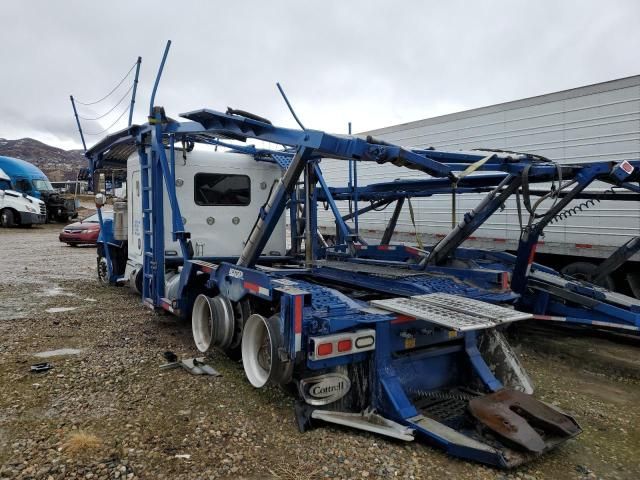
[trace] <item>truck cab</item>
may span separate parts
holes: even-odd
[[[0,169],[0,226],[5,227],[9,227],[17,225],[30,226],[33,224],[40,224],[46,222],[46,208],[43,202],[37,198],[25,194],[17,191],[13,187],[11,180],[4,170]]]
[[[191,244],[195,258],[216,259],[233,259],[241,254],[247,239],[256,220],[256,213],[266,202],[273,186],[282,175],[282,169],[276,164],[256,161],[252,155],[209,150],[205,148],[183,153],[175,160],[175,175],[176,195],[185,227],[191,233]],[[141,168],[139,157],[135,152],[127,161],[127,245],[128,252],[125,271],[116,272],[131,280],[140,272],[143,264],[143,231]],[[163,197],[165,244],[165,258],[179,260],[180,250],[178,242],[172,239],[172,219],[169,199],[165,189]],[[286,244],[285,220],[283,216],[264,250],[264,254],[270,256],[285,256]]]
[[[77,216],[77,206],[75,200],[65,198],[55,191],[46,175],[36,166],[23,160],[9,157],[0,156],[0,167],[10,179],[12,184],[17,191],[42,200],[46,204],[48,220],[67,221]]]

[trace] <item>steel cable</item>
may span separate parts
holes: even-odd
[[[123,110],[123,111],[113,123],[103,130],[102,130],[98,132],[84,132],[85,135],[92,135],[90,136],[100,135],[106,132],[112,128],[123,116],[123,115],[129,111],[131,105],[127,105],[127,108]]]
[[[78,115],[79,118],[84,120],[91,121],[99,120],[99,119],[103,118],[115,110],[123,101],[123,100],[127,98],[129,93],[131,92],[133,88],[133,83],[130,87],[118,101],[113,107],[103,114],[96,117],[85,117],[81,115]]]
[[[74,98],[75,103],[86,106],[94,105],[101,102],[107,98],[117,90],[131,73],[137,65],[137,60],[130,69],[113,89],[102,98],[93,102],[87,102],[89,103],[82,102]]]

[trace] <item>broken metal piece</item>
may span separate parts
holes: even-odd
[[[311,418],[367,431],[406,441],[410,441],[414,440],[414,430],[410,428],[388,419],[378,414],[373,410],[367,409],[360,413],[355,413],[315,409],[311,413]]]
[[[542,432],[545,436],[573,437],[582,431],[572,418],[527,394],[509,389],[503,389],[494,393],[472,399],[469,403],[469,411],[479,422],[501,437],[529,451],[536,453],[542,453],[546,447],[545,439],[538,431]]]
[[[167,370],[181,367],[195,375],[201,375],[222,376],[219,372],[206,363],[205,357],[189,358],[180,360],[176,354],[170,351],[165,351],[162,356],[170,363],[163,364],[158,367],[162,370]]]
[[[199,357],[195,358],[183,359],[178,362],[178,364],[191,373],[195,375],[202,375],[221,376],[221,374],[214,369],[209,365],[205,363],[205,357]]]
[[[39,373],[47,371],[53,368],[51,364],[47,362],[42,362],[44,363],[38,363],[30,366],[30,371],[34,373]]]

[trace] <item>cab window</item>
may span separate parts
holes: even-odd
[[[197,173],[194,178],[194,200],[197,205],[204,206],[246,206],[250,204],[251,198],[251,185],[250,178],[245,175],[229,174],[207,173]]]
[[[16,186],[18,191],[25,192],[31,192],[32,188],[30,182],[26,180],[22,179],[16,182]]]

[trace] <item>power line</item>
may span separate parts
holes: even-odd
[[[137,62],[135,62],[128,72],[127,72],[117,85],[106,95],[97,101],[85,103],[74,99],[76,103],[86,106],[94,105],[95,104],[99,103],[107,98],[117,90],[122,84],[134,69],[136,66]]]
[[[81,119],[89,121],[93,121],[98,120],[106,116],[112,112],[117,107],[122,103],[125,98],[126,98],[133,88],[133,84],[129,88],[113,107],[109,110],[100,116],[91,118],[78,115]]]
[[[113,123],[105,129],[98,132],[84,132],[85,135],[90,135],[94,136],[96,135],[100,135],[106,132],[112,128],[124,115],[124,114],[128,112],[130,105],[128,105]]]

